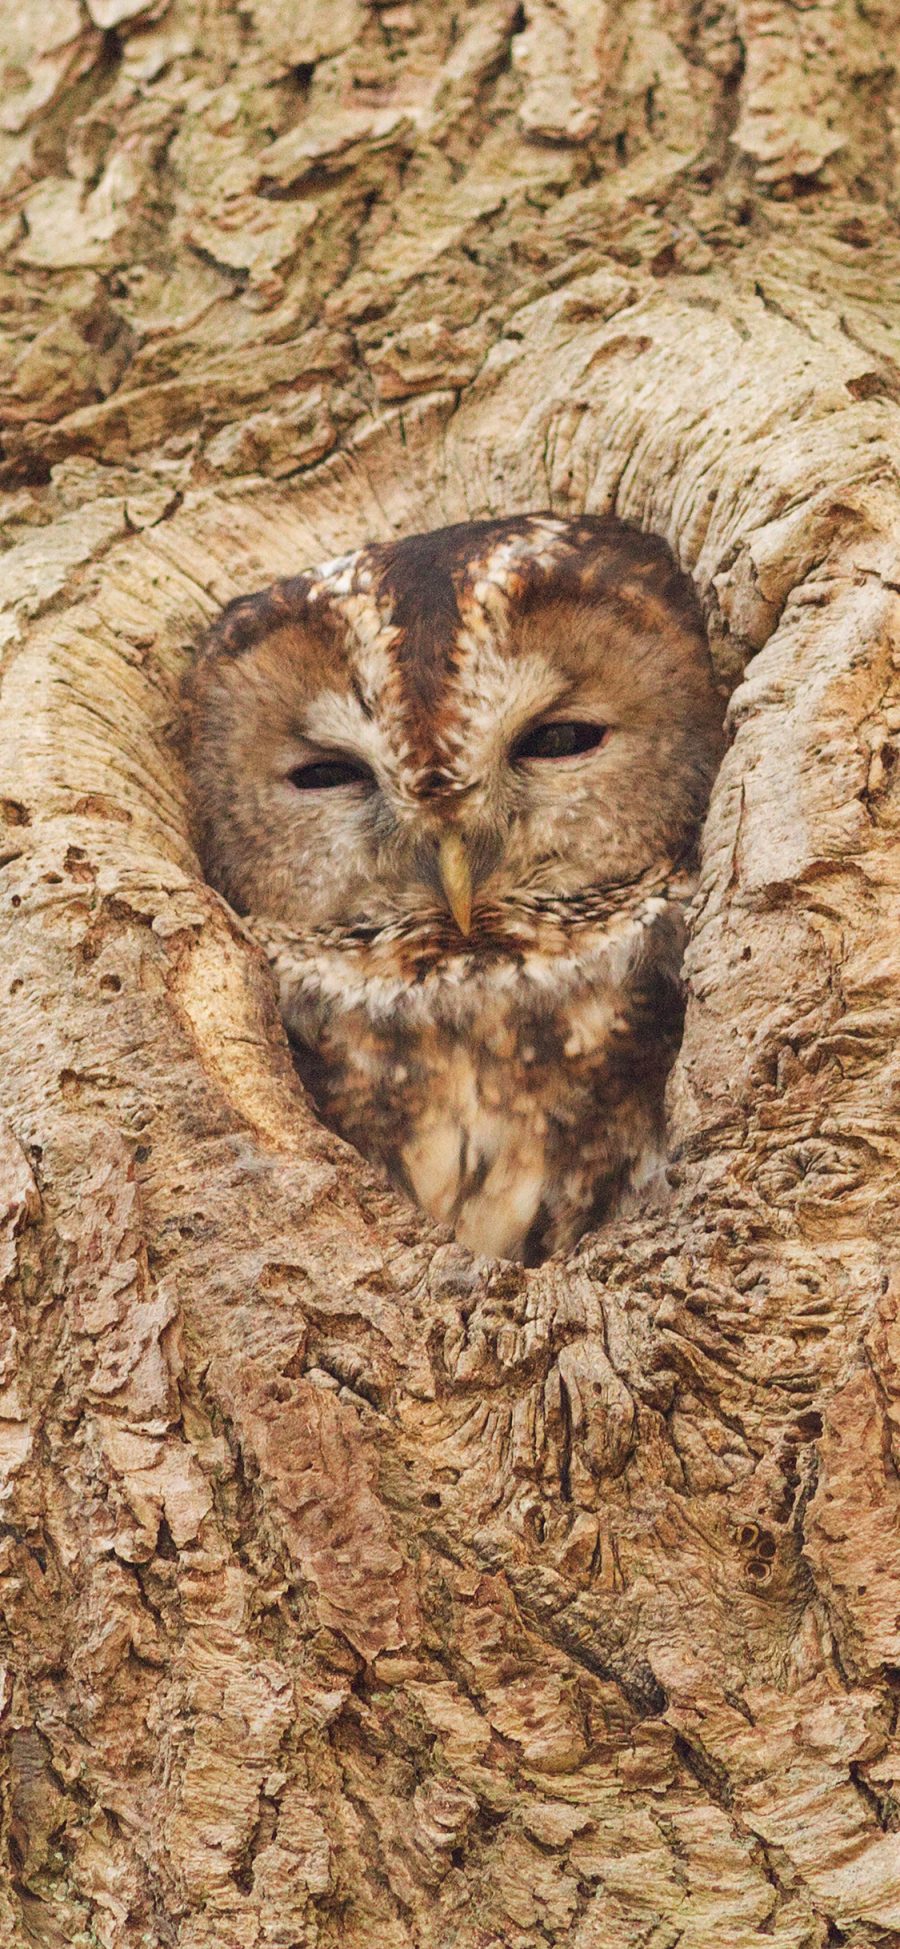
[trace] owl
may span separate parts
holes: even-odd
[[[640,1193],[664,1157],[664,1088],[683,1028],[681,964],[697,834],[720,753],[722,717],[698,602],[663,542],[613,519],[535,514],[460,524],[352,553],[229,604],[202,647],[187,680],[188,742],[201,853],[209,880],[248,921],[268,953],[297,1067],[323,1118],[474,1253],[532,1263],[562,1250]]]

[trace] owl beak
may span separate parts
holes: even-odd
[[[438,851],[438,867],[440,879],[453,917],[463,935],[469,935],[471,924],[472,894],[472,878],[471,867],[465,843],[454,829],[445,833],[441,839]]]

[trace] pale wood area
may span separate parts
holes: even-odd
[[[245,1],[5,0],[0,155],[5,410],[2,569],[0,1171],[0,1448],[6,1848],[0,1873],[0,1942],[52,1949],[807,1949],[900,1944],[900,1334],[896,1285],[900,989],[896,758],[900,719],[896,6],[576,0]],[[258,949],[197,877],[172,731],[188,648],[222,599],[372,536],[546,505],[616,511],[666,535],[706,598],[735,734],[713,797],[692,947],[687,1035],[670,1096],[676,1160],[668,1209],[603,1231],[566,1267],[480,1269],[395,1199],[304,1108]]]

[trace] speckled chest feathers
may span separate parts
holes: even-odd
[[[612,519],[535,514],[466,524],[369,547],[230,604],[202,647],[185,687],[199,841],[208,878],[251,923],[269,955],[298,1068],[325,1119],[476,1253],[533,1261],[570,1246],[658,1171],[664,1143],[663,1092],[683,1024],[680,966],[696,836],[721,748],[722,705],[713,682],[702,622],[693,593],[663,543]]]

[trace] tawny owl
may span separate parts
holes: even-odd
[[[697,830],[720,751],[722,715],[696,599],[663,543],[611,519],[533,515],[465,524],[363,549],[228,605],[187,680],[190,740],[202,855],[211,881],[250,922],[269,955],[297,1065],[324,1118],[474,1252],[532,1262],[571,1244],[659,1169],[665,1082],[681,1035],[684,914]]]

